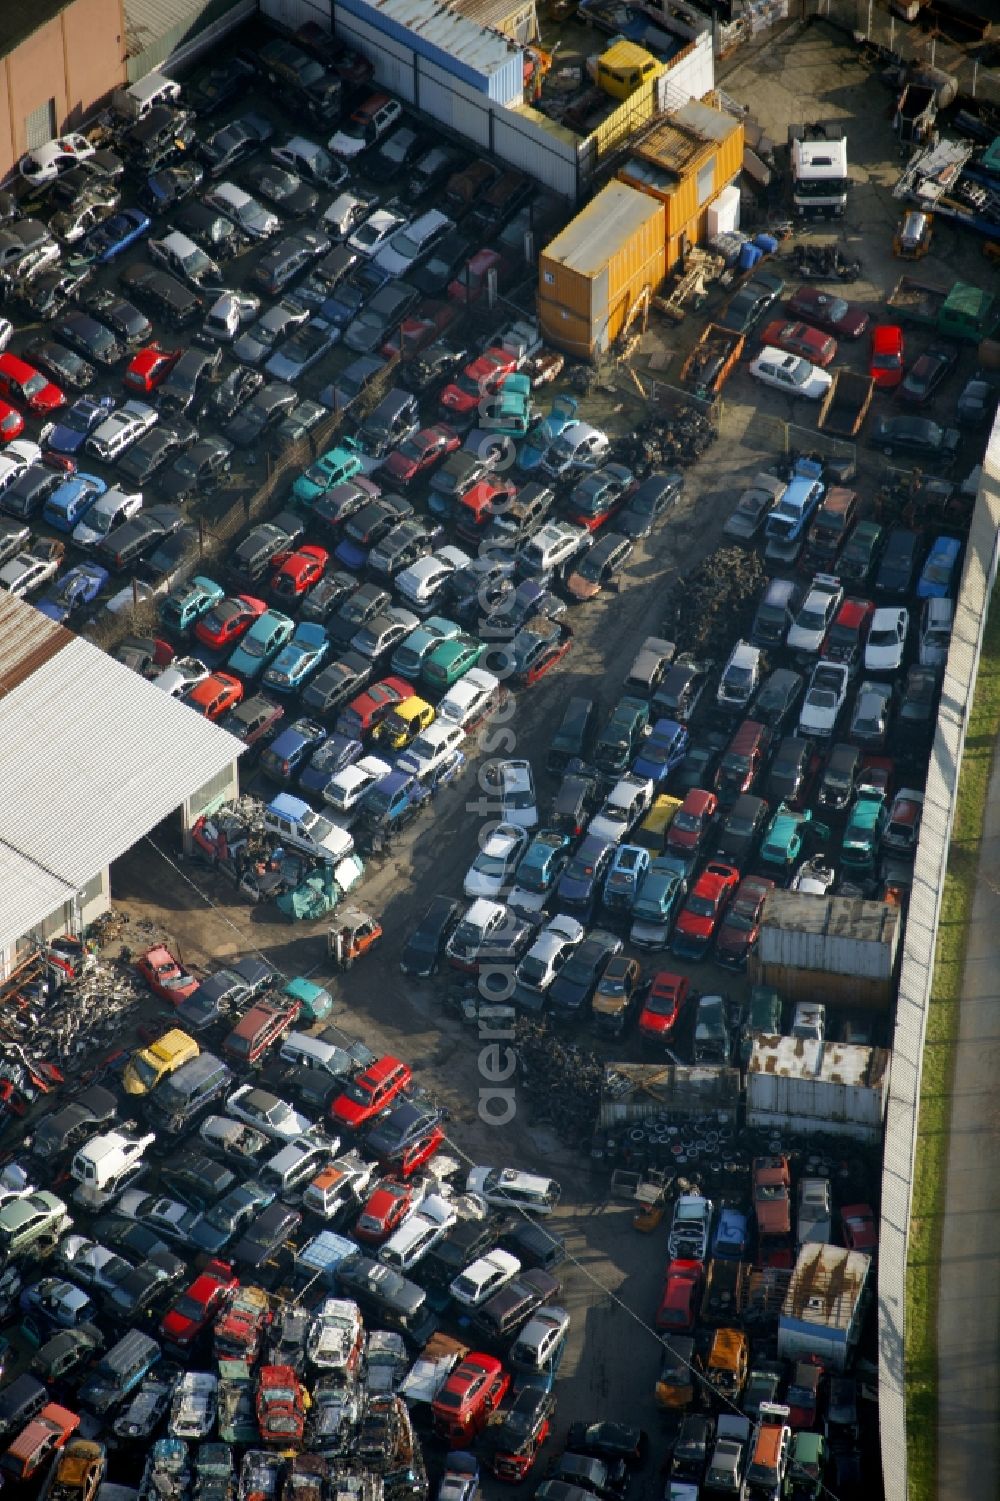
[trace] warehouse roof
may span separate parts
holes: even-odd
[[[848,1331],[867,1280],[872,1259],[865,1254],[822,1243],[810,1243],[803,1246],[796,1262],[782,1309],[782,1317],[834,1330]]]
[[[25,601],[0,594],[0,785],[3,789],[3,815],[0,821],[0,946],[9,945],[52,914],[191,795],[230,766],[243,750],[241,743],[88,642],[48,620]]]
[[[544,260],[558,262],[584,276],[594,276],[628,242],[633,233],[652,218],[664,215],[663,205],[650,196],[619,182],[611,182],[589,202],[586,206],[543,251]]]
[[[822,1043],[817,1040],[784,1036],[776,1037],[754,1036],[749,1072],[785,1077],[820,1080],[828,1084],[875,1087],[882,1082],[888,1063],[888,1052],[883,1049],[837,1042]]]
[[[768,894],[763,911],[762,923],[766,926],[807,933],[842,936],[859,942],[892,943],[899,924],[899,908],[891,904],[855,898],[835,896],[820,897],[778,888]]]
[[[436,0],[339,0],[345,10],[364,19],[366,12],[371,12],[422,38],[428,45],[479,74],[487,75],[507,68],[512,54],[512,47],[507,38]]]
[[[68,7],[72,0],[4,0],[0,7],[0,57],[5,57],[30,36]]]

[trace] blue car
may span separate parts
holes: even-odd
[[[713,1258],[731,1259],[745,1261],[748,1244],[748,1218],[746,1214],[735,1208],[725,1205],[721,1210],[712,1241],[711,1254]]]
[[[321,665],[330,650],[330,644],[325,629],[320,623],[300,622],[296,627],[293,635],[274,660],[264,671],[263,682],[273,690],[280,693],[291,693],[297,690]]]
[[[313,752],[299,776],[299,785],[305,791],[322,796],[329,782],[341,771],[356,761],[363,753],[363,742],[334,732]]]
[[[954,537],[942,535],[935,539],[921,571],[917,585],[917,597],[922,599],[953,597],[955,592],[954,579],[961,550],[961,541]]]
[[[107,488],[105,481],[92,474],[78,472],[62,482],[46,501],[43,510],[43,520],[58,531],[71,532]]]
[[[650,866],[650,852],[639,845],[624,844],[617,848],[605,881],[603,896],[604,906],[610,911],[629,911],[644,877]]]
[[[334,346],[340,340],[341,330],[334,324],[323,317],[317,317],[293,332],[268,359],[264,367],[266,374],[275,379],[293,383],[317,364]]]
[[[144,211],[138,208],[129,208],[116,213],[93,228],[80,243],[78,254],[81,259],[95,261],[99,264],[105,264],[113,260],[149,231],[152,221]]]
[[[687,728],[674,720],[663,718],[656,721],[650,734],[641,744],[632,768],[633,773],[637,776],[650,779],[658,786],[664,783],[674,768],[680,765],[686,754],[690,738]]]
[[[279,782],[290,783],[313,751],[327,739],[327,732],[323,726],[307,718],[303,718],[296,721],[276,737],[260,756],[260,768],[266,775]]]
[[[256,678],[271,662],[293,637],[295,621],[279,611],[268,609],[254,623],[237,645],[228,661],[228,668],[248,681]]]
[[[159,611],[161,622],[179,632],[185,632],[203,615],[220,603],[225,595],[225,589],[206,576],[196,576],[173,591],[161,603]]]
[[[569,424],[577,419],[578,403],[573,397],[557,396],[553,401],[548,415],[531,430],[519,449],[516,462],[519,470],[529,473],[539,468],[545,451]]]
[[[116,402],[110,395],[95,397],[85,395],[78,398],[63,414],[61,418],[44,428],[41,435],[43,446],[48,450],[61,454],[74,455],[81,449],[88,434],[114,410]]]
[[[569,861],[556,887],[556,907],[584,920],[590,913],[610,865],[616,848],[615,844],[596,835],[587,835]]]
[[[39,611],[58,623],[63,623],[76,609],[93,602],[109,579],[108,570],[91,563],[82,563],[69,570],[35,606]]]

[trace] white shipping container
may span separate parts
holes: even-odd
[[[889,1051],[841,1043],[830,1043],[786,1037],[768,1038],[755,1036],[747,1076],[747,1121],[753,1127],[777,1126],[806,1134],[821,1131],[872,1142],[880,1140],[888,1093]]]
[[[740,218],[740,190],[734,183],[721,191],[716,198],[708,207],[706,217],[708,240],[721,233],[731,233],[739,230]]]
[[[900,909],[889,904],[842,897],[819,897],[778,889],[768,895],[764,909],[758,953],[759,963],[866,979],[887,980],[893,973],[900,937]]]

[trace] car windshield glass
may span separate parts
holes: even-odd
[[[45,387],[47,383],[44,377],[39,374],[35,374],[25,381],[20,388],[24,396],[30,397],[39,394]]]
[[[132,1058],[132,1070],[139,1081],[146,1089],[151,1088],[156,1082],[159,1076],[159,1072],[155,1065],[138,1053]]]
[[[898,644],[899,638],[895,627],[891,627],[884,629],[873,629],[870,634],[869,641],[872,646],[887,646]]]
[[[701,917],[711,917],[715,911],[715,904],[710,898],[694,895],[689,900],[687,906],[690,914]]]

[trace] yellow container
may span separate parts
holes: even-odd
[[[625,100],[643,84],[653,80],[666,71],[666,65],[640,46],[624,39],[614,42],[597,60],[597,84],[607,95]]]
[[[125,1067],[122,1077],[123,1086],[127,1094],[138,1095],[149,1093],[164,1078],[199,1055],[200,1049],[196,1041],[181,1029],[171,1029],[150,1045],[134,1053]]]

